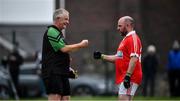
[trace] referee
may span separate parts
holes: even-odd
[[[66,28],[69,23],[69,12],[66,10],[62,8],[55,10],[55,12],[53,14],[53,25],[49,26],[48,27],[43,37],[42,57],[42,77],[46,88],[46,92],[48,96],[48,100],[50,101],[54,100],[63,101],[69,101],[70,99],[70,89],[69,78],[75,78],[76,75],[72,69],[70,69],[70,59],[69,52],[75,51],[81,49],[79,48],[84,48],[88,46],[88,40],[82,40],[80,43],[68,45],[65,40],[63,35],[62,30]]]

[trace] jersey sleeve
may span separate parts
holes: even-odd
[[[48,39],[55,52],[56,52],[60,49],[64,47],[65,47],[65,42],[63,40],[62,34],[60,34],[60,32],[55,29],[51,27],[51,28],[48,29],[48,34],[47,32]]]
[[[138,43],[138,40],[136,35],[133,35],[130,37],[129,38],[127,41],[127,45],[128,51],[130,55],[130,57],[139,57],[139,52],[140,48],[139,50],[140,47]]]

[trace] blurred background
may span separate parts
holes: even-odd
[[[47,97],[44,93],[44,88],[40,76],[40,69],[41,67],[39,63],[41,55],[43,34],[47,28],[47,26],[52,24],[52,19],[53,11],[57,8],[62,7],[66,9],[70,12],[70,24],[65,31],[67,40],[70,44],[79,42],[83,39],[89,39],[89,47],[87,48],[71,54],[73,60],[72,63],[72,67],[78,70],[80,77],[76,80],[71,80],[73,95],[77,96],[88,95],[117,95],[117,89],[114,84],[114,80],[115,72],[113,64],[93,60],[93,51],[98,50],[106,54],[115,54],[118,46],[122,38],[116,30],[118,18],[127,15],[133,17],[136,23],[136,31],[142,40],[143,48],[142,59],[144,59],[148,52],[148,46],[151,45],[155,48],[149,50],[156,54],[157,61],[157,65],[154,65],[153,74],[148,77],[154,79],[147,84],[155,83],[151,85],[146,86],[146,80],[144,80],[137,93],[138,96],[149,96],[162,97],[179,96],[178,94],[172,95],[170,92],[168,70],[168,54],[172,47],[174,40],[180,41],[180,32],[179,28],[180,22],[180,14],[178,13],[180,10],[180,0],[0,0],[0,58],[2,61],[1,80],[5,83],[0,84],[1,96],[7,99],[11,96],[26,97]],[[12,84],[13,78],[8,76],[7,68],[3,69],[8,63],[3,60],[8,60],[8,58],[15,49],[18,50],[19,54],[22,58],[18,65],[20,69],[18,77],[19,82],[17,91],[12,89],[17,87],[16,83]],[[175,83],[179,88],[179,81],[175,79]],[[96,84],[98,88],[93,88]],[[99,92],[95,91],[100,88]],[[142,71],[150,71],[144,69]],[[154,91],[150,90],[154,89]]]

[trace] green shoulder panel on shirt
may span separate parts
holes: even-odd
[[[55,52],[57,52],[57,51],[65,46],[65,41],[64,43],[63,38],[61,32],[60,32],[56,29],[52,27],[51,26],[48,30],[47,36],[48,36],[49,41]]]

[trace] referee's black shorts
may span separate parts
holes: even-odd
[[[61,77],[63,76],[56,75],[52,75],[48,77],[43,79],[44,85],[45,83],[46,92],[48,95],[51,94],[58,94],[64,96],[69,96],[71,94],[70,91],[70,86],[69,79],[67,78]]]

